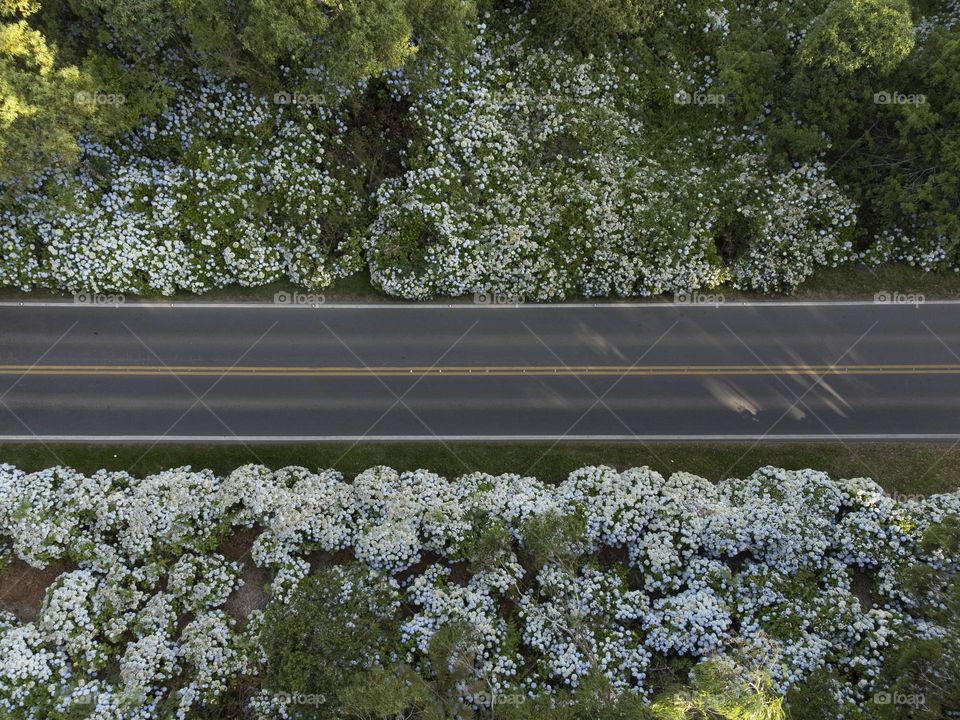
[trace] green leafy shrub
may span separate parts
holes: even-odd
[[[261,633],[262,645],[266,660],[262,686],[271,694],[321,695],[330,706],[336,707],[341,690],[348,687],[358,674],[389,660],[398,643],[397,613],[399,604],[397,592],[387,577],[375,574],[360,565],[356,564],[324,570],[302,581],[288,604],[273,604],[265,615]],[[304,718],[319,717],[320,708],[316,706],[294,706],[294,711]],[[347,699],[354,703],[358,698],[355,690],[348,693]]]

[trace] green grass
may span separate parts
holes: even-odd
[[[746,475],[767,464],[791,469],[810,468],[826,471],[833,477],[872,477],[891,493],[926,494],[960,489],[960,446],[933,444],[898,444],[864,443],[843,445],[815,443],[763,444],[724,443],[702,444],[664,443],[649,445],[621,443],[564,443],[553,446],[541,443],[388,443],[366,442],[354,446],[338,443],[243,445],[159,444],[155,446],[136,444],[0,444],[0,460],[31,471],[62,463],[88,473],[98,469],[126,470],[141,476],[166,468],[187,465],[223,473],[245,463],[262,463],[274,468],[297,464],[313,469],[334,467],[349,477],[372,465],[383,464],[402,470],[424,468],[452,477],[471,471],[529,474],[551,482],[564,479],[571,470],[585,465],[606,464],[620,468],[647,465],[664,474],[684,470],[715,480]]]
[[[728,300],[794,299],[799,300],[872,300],[877,293],[919,294],[928,299],[960,299],[960,273],[938,272],[926,272],[920,269],[901,264],[890,264],[872,268],[861,265],[848,265],[836,268],[824,268],[819,270],[791,294],[766,294],[746,292],[723,287],[718,290]]]
[[[930,298],[951,299],[960,298],[960,273],[940,272],[926,272],[903,264],[891,264],[873,268],[854,266],[823,269],[813,276],[796,291],[795,295],[802,297],[816,296],[826,298],[859,297],[871,297],[876,293],[883,291],[902,293],[921,293]]]

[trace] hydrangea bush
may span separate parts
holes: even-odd
[[[520,32],[494,31],[482,26],[474,58],[443,73],[437,87],[411,91],[408,77],[395,76],[394,93],[408,101],[421,140],[408,152],[406,173],[381,185],[376,195],[376,216],[366,240],[371,277],[385,292],[413,299],[491,291],[534,300],[550,300],[573,296],[641,296],[714,287],[727,281],[740,288],[767,291],[790,290],[821,266],[835,266],[851,257],[855,212],[821,164],[798,166],[785,173],[769,170],[761,136],[725,129],[722,108],[691,105],[689,74],[676,69],[669,80],[675,84],[679,132],[644,122],[644,107],[654,99],[635,88],[644,76],[663,72],[661,67],[638,67],[632,54],[613,50],[601,57],[574,57],[558,47],[541,48]],[[718,238],[734,232],[737,248],[725,254],[718,247]]]
[[[764,656],[774,686],[781,694],[819,669],[834,672],[833,695],[851,713],[871,693],[887,652],[904,638],[935,637],[944,629],[921,618],[900,579],[905,568],[925,567],[939,573],[955,573],[957,559],[921,542],[928,528],[960,513],[960,492],[899,503],[868,479],[832,480],[821,472],[763,468],[747,478],[714,483],[684,472],[665,478],[648,468],[584,467],[556,486],[528,477],[474,473],[452,481],[423,470],[401,473],[386,467],[370,468],[350,482],[334,471],[244,466],[224,477],[183,467],[138,480],[124,472],[99,471],[90,476],[62,467],[31,473],[0,464],[0,536],[3,559],[42,569],[59,560],[71,566],[49,586],[37,620],[25,623],[7,612],[0,617],[0,715],[44,719],[86,709],[95,718],[191,717],[200,707],[214,705],[241,675],[255,677],[264,664],[257,610],[241,630],[224,605],[241,584],[242,565],[221,555],[221,544],[235,529],[254,528],[256,537],[248,560],[271,572],[270,603],[288,603],[321,554],[329,558],[352,557],[366,571],[342,575],[344,599],[357,593],[357,582],[390,591],[400,631],[392,656],[428,673],[432,641],[446,627],[466,628],[470,675],[487,690],[478,696],[475,683],[460,683],[464,701],[482,707],[497,695],[550,696],[599,673],[617,689],[651,699],[656,671],[669,661]],[[250,705],[265,717],[284,716],[284,697],[264,691]]]
[[[356,271],[361,261],[356,229],[362,222],[362,195],[358,193],[355,172],[342,160],[343,120],[321,103],[278,103],[256,95],[243,86],[201,74],[194,86],[180,85],[175,103],[158,119],[132,133],[120,142],[107,147],[90,141],[81,144],[83,154],[75,176],[52,170],[36,180],[32,189],[18,197],[16,205],[0,213],[0,286],[51,287],[67,291],[173,294],[180,289],[198,293],[233,284],[255,287],[282,278],[312,289],[324,288],[341,275]]]
[[[573,56],[559,47],[543,48],[519,21],[516,29],[480,27],[473,55],[423,79],[414,69],[395,72],[385,80],[399,107],[408,107],[412,138],[398,175],[387,178],[370,198],[364,168],[347,142],[350,94],[260,97],[241,84],[198,73],[193,83],[176,81],[174,104],[158,118],[109,146],[85,140],[77,171],[49,170],[0,212],[0,286],[122,293],[203,292],[228,285],[258,286],[282,279],[316,291],[366,266],[375,285],[390,295],[414,299],[494,291],[531,300],[552,300],[574,296],[646,296],[728,284],[761,292],[791,290],[819,267],[836,265],[853,257],[849,238],[856,221],[853,208],[817,161],[780,171],[769,169],[763,135],[730,121],[719,107],[674,102],[710,90],[714,68],[700,58],[688,58],[667,73],[666,111],[676,127],[659,127],[646,119],[650,103],[663,102],[664,88],[644,89],[649,78],[664,75],[659,60],[639,65],[634,53],[613,49],[598,57]],[[722,27],[708,23],[701,33],[720,36]]]

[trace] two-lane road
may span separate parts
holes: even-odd
[[[0,305],[0,439],[196,439],[215,440],[401,438],[740,439],[960,438],[960,304],[889,305],[868,303],[693,306],[668,305],[438,306],[391,305],[302,307],[279,305],[125,305],[118,307],[11,303]]]

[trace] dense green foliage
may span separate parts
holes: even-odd
[[[455,622],[439,627],[430,644],[427,661],[411,665],[403,657],[410,647],[401,624],[411,616],[395,583],[355,561],[322,569],[302,581],[286,605],[271,605],[262,626],[266,691],[306,696],[319,693],[322,703],[294,705],[291,716],[300,720],[398,718],[437,720],[452,717],[527,720],[831,720],[845,716],[854,720],[890,720],[907,716],[919,720],[947,717],[960,706],[960,580],[956,563],[960,542],[960,517],[950,515],[926,528],[922,547],[946,561],[940,569],[921,564],[905,566],[903,582],[914,602],[915,629],[904,628],[884,663],[876,685],[885,689],[857,708],[842,708],[837,696],[838,678],[830,669],[817,670],[782,696],[774,687],[768,672],[770,659],[751,651],[694,662],[679,655],[666,658],[655,674],[659,685],[653,699],[616,690],[598,670],[582,678],[577,687],[555,689],[549,696],[497,695],[468,671],[479,660],[469,653],[469,626]],[[580,519],[546,515],[523,526],[524,548],[519,548],[504,525],[489,525],[465,543],[467,572],[455,582],[463,588],[468,577],[493,570],[516,551],[529,578],[549,562],[575,577],[581,571],[576,539],[584,532]],[[815,573],[800,572],[793,592],[809,599],[819,594]],[[555,618],[576,639],[582,620],[572,606],[569,615]],[[493,708],[476,708],[463,701],[464,694],[493,699]],[[948,629],[942,636],[930,637],[921,629],[929,621]],[[509,601],[500,608],[508,624],[516,622],[514,605]],[[516,639],[510,650],[524,654],[518,628],[507,632]]]
[[[587,51],[601,48],[625,35],[634,35],[651,28],[656,18],[661,12],[661,0],[531,0],[530,7],[539,30],[548,41],[568,41]]]
[[[960,493],[893,498],[867,477],[833,480],[821,472],[764,467],[749,476],[714,482],[678,470],[667,478],[647,468],[582,467],[555,485],[515,474],[470,473],[451,480],[425,470],[403,473],[378,465],[347,481],[338,471],[246,465],[224,476],[183,466],[146,477],[103,470],[87,476],[63,465],[33,473],[0,463],[0,584],[43,583],[10,610],[0,612],[0,716],[14,720],[87,717],[123,720],[235,718],[318,720],[360,718],[611,720],[872,720],[950,717],[960,711],[957,614],[960,565]]]
[[[288,606],[272,606],[264,621],[264,651],[271,660],[264,678],[264,687],[295,693],[329,692],[335,688],[355,688],[357,675],[367,669],[372,659],[389,657],[390,643],[397,630],[390,588],[376,588],[364,583],[363,571],[355,565],[344,569],[336,568],[319,573],[304,582]],[[359,702],[357,688],[349,690],[350,702]]]
[[[812,24],[800,46],[800,59],[802,64],[847,75],[862,70],[874,70],[880,73],[890,72],[908,55],[914,44],[913,28],[908,0],[833,0],[823,13]]]
[[[960,271],[960,12],[957,0],[820,0],[757,4],[715,0],[329,0],[1,0],[0,22],[0,213],[0,285],[142,292],[261,284],[283,277],[315,290],[367,264],[376,285],[390,294],[412,297],[491,291],[538,299],[589,295],[645,295],[730,285],[751,291],[791,290],[817,269],[849,263],[905,262],[929,270]],[[200,243],[195,228],[209,209],[185,183],[209,181],[242,212],[249,238]],[[316,135],[318,171],[299,156],[282,173],[268,169],[267,153],[231,132],[246,116],[256,114],[260,141]],[[129,268],[158,263],[141,256],[176,255],[177,267],[130,277],[110,263],[118,245],[142,243],[129,257]],[[337,187],[330,207],[312,197],[320,174],[330,172]],[[222,88],[230,113],[208,105],[209,86]],[[223,136],[204,134],[211,113],[225,129]],[[256,275],[235,267],[238,258],[264,270]],[[272,186],[280,176],[290,179],[288,192]],[[190,144],[202,135],[207,157]],[[178,131],[157,138],[154,125]],[[300,130],[267,131],[293,122]]]
[[[318,701],[302,702],[286,709],[294,720],[400,718],[434,720],[499,717],[505,720],[722,720],[785,720],[783,702],[762,668],[745,666],[726,658],[698,663],[683,681],[666,686],[654,702],[613,688],[599,671],[584,678],[576,689],[554,691],[551,697],[530,698],[512,693],[493,700],[493,708],[475,708],[461,698],[465,691],[476,697],[491,697],[490,687],[470,676],[476,660],[469,650],[469,626],[454,623],[440,627],[431,641],[425,662],[412,667],[403,660],[400,618],[404,616],[397,590],[357,562],[323,569],[300,583],[288,605],[273,604],[268,608],[261,631],[265,662],[264,690]],[[561,537],[572,529],[548,521],[528,531],[536,535]],[[475,561],[485,555],[480,546]]]
[[[322,68],[338,81],[351,82],[400,66],[419,53],[430,55],[466,45],[475,8],[466,0],[321,0],[312,3],[301,0],[241,0],[233,4],[214,0],[66,0],[67,9],[88,26],[106,34],[121,52],[138,60],[155,56],[162,50],[172,48],[212,70],[267,87],[283,84],[284,69]]]
[[[72,107],[74,93],[82,92],[88,87],[89,79],[77,66],[59,64],[55,49],[41,32],[30,26],[29,19],[39,9],[35,3],[17,0],[1,0],[0,5],[0,153],[4,161],[0,165],[0,180],[9,180],[33,172],[57,157],[72,159],[78,153],[75,135],[96,107],[91,104]]]

